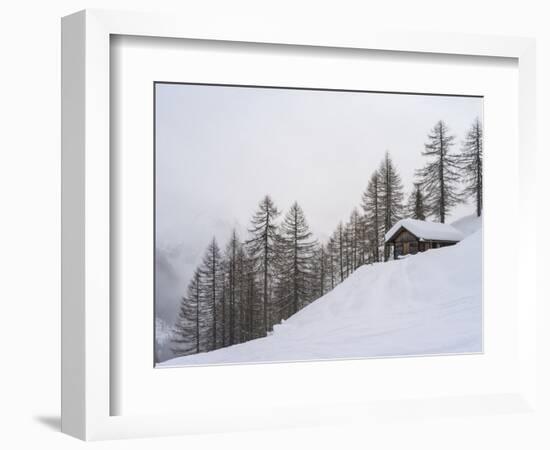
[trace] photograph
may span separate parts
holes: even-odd
[[[154,82],[154,364],[156,368],[396,357],[483,354],[483,96],[264,86]]]

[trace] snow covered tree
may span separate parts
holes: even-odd
[[[438,121],[428,135],[428,141],[425,145],[425,149],[422,155],[430,159],[425,167],[415,172],[425,194],[426,215],[435,216],[441,223],[445,222],[446,217],[454,206],[461,201],[457,185],[460,181],[459,162],[456,155],[452,154],[451,150],[456,137],[450,134],[447,125],[442,121]]]
[[[304,213],[296,201],[285,216],[280,228],[279,251],[280,282],[287,284],[288,299],[291,315],[294,314],[311,300],[311,289],[313,281],[313,261],[316,244],[309,229]]]
[[[426,220],[425,208],[424,203],[424,197],[419,183],[415,183],[414,188],[409,197],[407,206],[408,212],[408,217],[419,220]]]
[[[205,253],[200,270],[202,284],[204,295],[205,308],[210,319],[209,328],[211,331],[211,335],[205,344],[210,351],[220,347],[220,338],[223,338],[221,331],[224,318],[221,314],[223,307],[221,304],[223,300],[223,293],[224,277],[221,253],[214,237],[208,246]]]
[[[252,219],[251,237],[246,243],[248,247],[248,251],[255,264],[255,270],[261,280],[261,292],[263,312],[263,328],[264,336],[270,330],[271,326],[268,315],[270,306],[270,295],[272,275],[275,259],[275,245],[278,235],[276,220],[280,213],[270,197],[266,195],[263,200],[259,203],[258,210],[254,215]]]
[[[462,146],[462,152],[459,158],[459,163],[463,176],[463,180],[465,184],[464,195],[475,199],[477,216],[481,215],[483,203],[482,184],[483,139],[483,135],[482,126],[479,118],[476,118],[467,134]]]
[[[188,286],[186,295],[181,299],[178,317],[172,331],[172,352],[176,355],[181,356],[201,352],[201,323],[203,319],[201,317],[201,303],[202,293],[200,277],[200,272],[196,270]]]
[[[365,219],[365,224],[367,236],[366,237],[369,243],[369,246],[372,252],[372,260],[376,262],[380,261],[380,248],[382,244],[383,227],[383,223],[380,204],[380,178],[378,170],[374,171],[369,180],[367,187],[362,196],[362,201],[361,206],[363,210]]]

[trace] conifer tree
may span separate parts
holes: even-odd
[[[383,231],[382,236],[390,230],[396,222],[402,218],[403,210],[403,189],[401,179],[388,152],[387,151],[378,171],[379,175],[379,193],[380,211],[383,222]],[[384,260],[387,261],[389,257],[389,249],[384,245]]]
[[[358,266],[360,266],[367,263],[368,257],[369,246],[367,228],[366,216],[363,214],[359,214],[358,221],[358,225],[359,229],[358,233],[359,257],[358,262]]]
[[[380,205],[384,223],[384,233],[390,230],[396,222],[402,218],[403,208],[403,189],[401,179],[393,162],[388,152],[386,152],[384,159],[381,164],[379,169],[380,185]]]
[[[235,286],[237,302],[238,317],[236,335],[236,341],[240,343],[249,340],[246,338],[247,332],[247,322],[248,306],[247,290],[248,260],[244,246],[240,245],[237,250],[235,261]]]
[[[363,242],[363,220],[357,208],[354,208],[351,214],[350,219],[350,230],[351,252],[351,271],[353,271],[363,264],[362,260]]]
[[[425,145],[425,151],[421,154],[429,159],[428,163],[416,173],[425,195],[426,213],[443,223],[453,207],[461,201],[457,185],[460,180],[459,163],[457,156],[451,153],[456,136],[451,135],[444,121],[438,121],[428,135],[428,141]]]
[[[175,355],[180,356],[201,352],[201,313],[201,301],[202,293],[200,279],[200,272],[196,270],[187,288],[187,293],[181,300],[178,316],[172,332],[172,350]]]
[[[316,249],[314,255],[314,267],[313,271],[315,276],[315,283],[313,289],[313,294],[312,301],[324,295],[330,288],[328,282],[329,282],[328,273],[328,255],[324,244],[320,244]]]
[[[240,316],[240,329],[239,327],[240,343],[263,335],[263,327],[261,321],[261,315],[258,306],[261,300],[258,296],[259,292],[257,285],[254,262],[248,255],[244,246],[240,246],[237,256],[238,290],[239,290]]]
[[[334,248],[336,255],[337,272],[339,277],[340,282],[343,282],[345,273],[344,270],[345,265],[344,264],[345,240],[345,235],[344,226],[342,222],[340,222],[333,236]]]
[[[380,204],[380,178],[378,169],[371,174],[367,187],[362,196],[362,201],[361,206],[363,210],[365,219],[365,225],[367,232],[367,237],[372,254],[372,259],[374,263],[380,261],[380,248],[382,243],[381,238],[383,234],[383,223]]]
[[[330,290],[336,286],[337,282],[337,250],[335,242],[334,237],[330,237],[326,246],[327,262],[327,282]]]
[[[227,340],[227,330],[228,332],[227,323],[227,292],[228,286],[226,272],[226,263],[222,258],[221,270],[222,278],[221,291],[221,295],[220,308],[218,308],[218,318],[217,322],[220,326],[220,330],[221,342],[220,344],[222,348],[226,346]]]
[[[425,208],[424,203],[424,197],[419,183],[415,183],[414,188],[409,197],[407,206],[408,212],[408,216],[414,219],[421,220],[426,220]]]
[[[460,165],[463,175],[463,181],[465,182],[464,195],[475,199],[477,216],[481,216],[483,204],[483,198],[482,187],[483,183],[482,174],[483,152],[483,135],[482,126],[479,118],[476,118],[467,134],[462,146],[462,152],[459,158]]]
[[[208,340],[208,350],[218,349],[220,345],[222,325],[220,319],[225,320],[221,316],[221,308],[224,278],[221,253],[214,237],[208,246],[205,253],[200,270],[201,278],[204,294],[204,300],[209,311],[211,336]]]
[[[267,194],[259,204],[258,209],[252,219],[252,226],[249,231],[251,234],[251,239],[247,241],[248,251],[250,256],[254,262],[256,272],[261,281],[261,289],[263,324],[263,332],[265,336],[271,328],[269,317],[271,283],[275,261],[275,248],[277,237],[277,229],[276,220],[280,213],[271,199]]]
[[[280,240],[279,253],[281,273],[281,278],[280,282],[288,284],[289,300],[291,314],[294,314],[312,299],[311,287],[313,282],[313,267],[312,267],[316,243],[313,239],[303,211],[296,201],[285,216],[280,228]]]
[[[352,228],[350,222],[346,222],[343,229],[343,239],[344,261],[344,278],[347,278],[350,274],[351,267],[352,261]]]
[[[237,281],[239,276],[238,271],[240,268],[238,264],[238,256],[241,248],[241,244],[238,238],[236,230],[233,229],[230,239],[226,247],[224,256],[226,279],[227,289],[228,315],[227,319],[228,323],[228,345],[234,345],[236,338],[236,322],[238,318],[237,311],[239,300],[238,296],[240,294]]]

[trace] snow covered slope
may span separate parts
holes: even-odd
[[[210,352],[171,359],[159,365],[164,366],[342,358],[482,352],[482,294],[481,219],[469,217],[460,220],[455,226],[469,236],[454,246],[427,251],[402,260],[363,266],[335,289],[303,309],[276,328],[270,336]]]

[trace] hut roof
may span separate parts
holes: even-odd
[[[463,239],[464,236],[461,231],[448,224],[438,223],[413,219],[408,218],[398,221],[385,235],[385,241],[387,242],[392,239],[401,228],[404,228],[421,240],[425,240],[448,241],[457,242]]]

